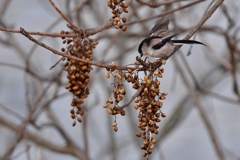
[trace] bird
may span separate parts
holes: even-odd
[[[161,17],[155,22],[155,23],[150,32],[150,36],[141,41],[140,45],[139,43],[138,51],[142,57],[143,55],[152,57],[157,58],[166,58],[171,55],[176,45],[191,44],[199,44],[207,46],[203,43],[198,41],[192,40],[173,40],[171,39],[179,34],[175,34],[168,36],[166,36],[168,30],[168,26],[170,21],[170,17],[169,15],[165,15]]]

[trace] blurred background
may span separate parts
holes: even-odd
[[[214,160],[222,159],[235,160],[240,160],[240,93],[239,84],[240,50],[239,45],[240,31],[240,2],[233,0],[228,0],[217,6],[222,0],[198,0],[194,1],[180,0],[152,0],[148,1],[140,0],[128,0],[128,12],[122,15],[127,18],[127,31],[123,32],[112,27],[90,37],[97,39],[99,43],[94,51],[94,61],[109,64],[114,60],[119,67],[134,63],[136,58],[139,54],[137,50],[140,42],[146,37],[160,14],[170,11],[172,20],[169,27],[170,33],[181,33],[176,38],[180,39],[187,35],[202,19],[207,12],[210,17],[192,38],[205,43],[206,47],[197,45],[191,46],[184,46],[171,57],[164,66],[165,71],[161,80],[161,91],[168,92],[167,99],[163,101],[162,111],[168,115],[159,124],[159,134],[153,136],[158,140],[149,159],[172,160],[176,159],[193,160],[209,159]],[[111,94],[113,79],[105,78],[105,69],[94,66],[91,74],[90,93],[83,106],[85,112],[82,123],[78,123],[72,128],[72,120],[69,113],[71,100],[73,95],[64,88],[67,83],[66,72],[62,70],[64,63],[60,62],[55,68],[49,70],[61,57],[35,44],[19,33],[14,33],[1,30],[0,37],[0,159],[23,160],[75,160],[79,159],[102,160],[138,160],[143,159],[141,147],[142,139],[135,136],[138,131],[138,111],[133,108],[134,102],[126,109],[126,116],[117,116],[118,132],[114,132],[111,125],[115,119],[102,106]],[[21,26],[27,31],[47,33],[58,33],[62,30],[70,30],[67,26],[67,22],[62,18],[48,1],[38,0],[23,0],[19,1],[1,0],[0,5],[0,28],[19,30]],[[112,16],[111,10],[107,5],[107,1],[77,0],[72,1],[62,0],[55,1],[56,4],[67,17],[77,26],[84,29],[97,28],[103,26]],[[61,38],[34,35],[33,37],[59,51],[63,46]],[[129,84],[125,84],[127,95],[123,103],[128,101],[135,92]],[[211,16],[208,11],[216,9]]]

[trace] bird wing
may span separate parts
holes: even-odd
[[[162,40],[158,43],[152,47],[152,48],[156,50],[161,48],[162,47],[167,43],[170,42],[173,37],[177,35],[178,34],[176,34],[162,38]]]
[[[170,17],[169,15],[165,15],[163,16],[158,19],[153,27],[150,32],[150,36],[165,36],[166,33],[168,29],[168,26],[170,21]]]

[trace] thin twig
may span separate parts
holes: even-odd
[[[176,2],[188,1],[186,0],[171,0],[163,2],[149,1],[151,2],[145,2],[141,0],[136,0],[137,2],[144,5],[148,5],[150,7],[155,8],[159,7],[163,5],[170,5]]]
[[[58,65],[63,59],[64,61],[64,57],[63,57],[59,59],[54,65],[49,68],[49,70],[54,69],[52,68],[56,67],[56,65]]]
[[[184,9],[199,3],[204,1],[206,0],[199,0],[188,4],[175,9],[170,10],[157,15],[151,16],[150,16],[147,18],[134,21],[132,21],[128,23],[125,24],[127,25],[132,25],[132,24],[144,22],[150,20],[154,18],[156,18],[169,14],[176,12],[176,11]]]
[[[138,68],[130,67],[120,66],[116,66],[108,65],[92,61],[85,60],[69,55],[58,51],[43,43],[38,41],[28,34],[28,32],[27,32],[22,28],[20,28],[21,33],[25,36],[30,40],[42,47],[45,48],[50,51],[54,53],[54,54],[61,55],[61,56],[76,60],[82,62],[89,64],[90,64],[103,68],[112,68],[116,69],[121,70],[133,69],[134,70]]]
[[[54,7],[64,20],[66,20],[70,26],[71,26],[73,30],[77,32],[78,31],[80,30],[65,16],[62,12],[55,4],[52,0],[49,0],[49,1],[52,5]]]
[[[94,28],[83,30],[79,30],[80,34],[82,33],[80,32],[84,32],[85,36],[86,37],[97,34],[98,33],[111,27],[112,27],[113,23],[113,20],[111,19],[109,20],[105,23],[105,24],[98,28]],[[46,36],[51,37],[76,37],[76,33],[63,34],[55,33],[46,33],[38,32],[34,32],[30,31],[32,32],[26,32],[30,35]],[[13,33],[21,33],[21,30],[10,29],[6,28],[0,28],[0,31],[8,32]]]

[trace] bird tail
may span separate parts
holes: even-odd
[[[205,44],[198,41],[192,40],[170,40],[175,44],[180,44],[178,45],[185,44],[199,44],[207,46]]]

